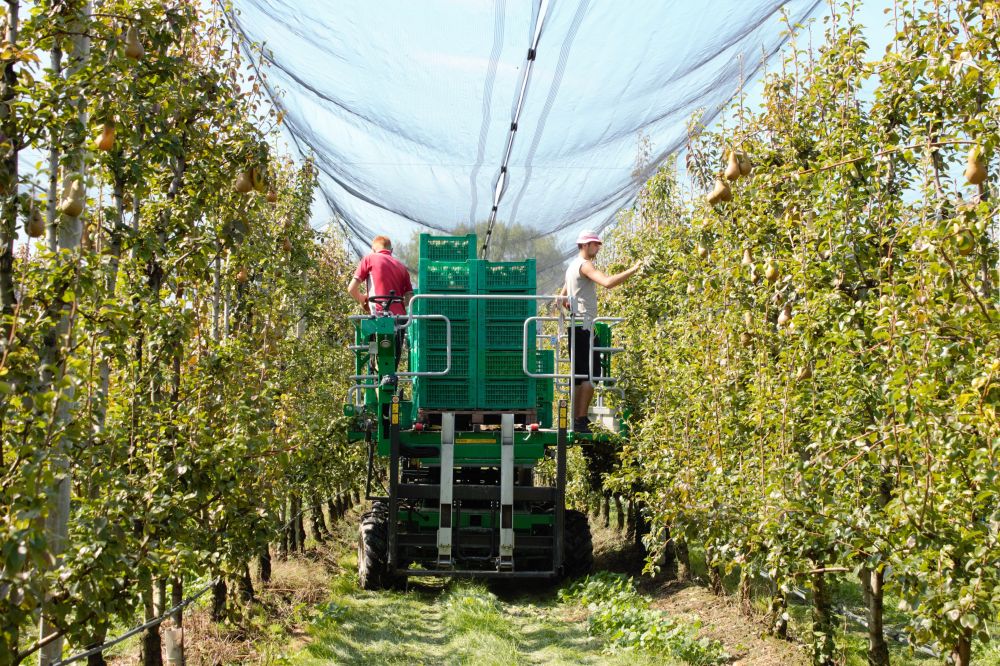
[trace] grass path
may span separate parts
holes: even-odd
[[[359,589],[356,582],[355,526],[345,520],[337,537],[338,573],[331,581],[329,601],[321,605],[309,629],[309,643],[287,659],[287,663],[303,666],[334,664],[472,664],[479,666],[605,664],[613,666],[639,666],[676,663],[660,655],[633,652],[616,655],[605,654],[602,640],[589,636],[586,609],[559,601],[554,587],[530,582],[491,587],[481,582],[412,579],[406,591],[367,592]]]
[[[312,640],[290,663],[304,665],[329,664],[468,664],[506,666],[516,664],[568,665],[573,664],[665,664],[663,656],[634,653],[614,656],[602,653],[602,642],[588,635],[585,610],[557,602],[552,590],[499,597],[484,584],[467,582],[412,585],[407,592],[364,592],[357,589],[352,577],[345,574],[334,581],[332,597],[311,630]]]

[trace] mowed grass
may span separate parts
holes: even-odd
[[[516,664],[603,664],[620,665],[669,664],[662,655],[646,655],[639,653],[612,655],[602,653],[602,641],[588,635],[586,615],[579,608],[560,604],[555,600],[555,590],[521,594],[503,601],[483,583],[461,581],[442,584],[418,583],[405,592],[397,591],[366,592],[358,589],[352,576],[344,575],[334,581],[331,600],[311,629],[309,645],[289,661],[294,664],[472,664],[488,666],[504,666]]]
[[[353,549],[343,548],[338,563],[343,572],[332,579],[329,601],[321,607],[309,629],[309,644],[285,662],[305,666],[324,664],[474,664],[478,666],[598,664],[616,666],[672,665],[677,663],[658,655],[640,653],[604,654],[602,641],[589,635],[585,608],[558,603],[556,587],[529,582],[492,588],[482,582],[411,579],[407,590],[369,592],[358,589],[356,578],[356,556]]]

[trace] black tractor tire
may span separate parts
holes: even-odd
[[[566,510],[564,516],[564,539],[563,574],[565,578],[575,578],[589,574],[593,567],[594,562],[592,537],[587,516],[583,513],[575,510]]]
[[[390,574],[388,560],[388,532],[389,514],[388,507],[382,503],[375,503],[370,510],[364,513],[361,518],[358,541],[358,574],[360,587],[365,590],[376,590],[392,588],[398,585],[401,579]]]

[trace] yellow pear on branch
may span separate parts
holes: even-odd
[[[978,145],[971,148],[968,155],[966,168],[964,172],[964,175],[968,183],[972,185],[979,185],[986,181],[987,174],[986,162],[982,153],[982,148]]]
[[[780,275],[780,272],[776,264],[769,260],[765,266],[765,277],[769,283],[773,284],[777,280]]]
[[[45,222],[40,210],[32,201],[32,203],[26,225],[26,232],[29,237],[36,238],[41,237],[44,233]]]
[[[787,327],[791,322],[793,317],[790,304],[786,304],[777,319],[777,323],[779,327]]]
[[[739,153],[737,156],[740,172],[743,177],[746,177],[750,175],[752,171],[752,165],[749,159],[745,154]]]
[[[134,26],[130,26],[126,32],[125,43],[125,53],[127,57],[133,60],[140,60],[144,55],[145,51],[140,39],[138,30]]]
[[[240,173],[234,181],[234,185],[233,186],[236,191],[243,194],[248,193],[253,189],[253,183],[251,175],[245,171]]]
[[[731,149],[728,154],[728,162],[724,172],[725,177],[729,182],[734,182],[742,176],[742,172],[736,152]]]
[[[96,147],[102,151],[110,151],[114,144],[116,133],[116,123],[112,120],[108,120],[103,124],[101,134],[96,143]]]
[[[712,205],[713,205],[721,201],[726,202],[732,201],[733,197],[731,189],[728,182],[723,178],[719,177],[716,181],[715,188],[707,195],[707,202]]]
[[[77,217],[83,212],[86,196],[86,191],[80,178],[75,178],[65,186],[62,198],[58,209],[60,213],[69,217]]]

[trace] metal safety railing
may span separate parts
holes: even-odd
[[[405,330],[413,320],[434,320],[443,321],[445,325],[445,368],[441,371],[400,372],[394,373],[397,378],[409,381],[416,377],[439,377],[448,375],[451,371],[452,355],[452,334],[451,321],[447,316],[438,314],[420,315],[408,315],[381,315],[393,317],[396,325],[395,331]],[[347,401],[355,406],[363,405],[362,392],[379,388],[378,384],[357,383],[348,388]],[[371,341],[367,344],[361,344],[349,345],[348,349],[356,353],[366,351],[372,359],[377,353],[375,342]],[[372,374],[365,375],[355,374],[348,377],[355,382],[379,381],[379,376]],[[371,319],[380,315],[350,315],[349,321],[359,321]],[[399,325],[400,320],[406,320],[405,324]]]
[[[570,404],[575,405],[576,380],[584,380],[596,385],[603,390],[612,390],[622,395],[623,391],[616,387],[608,387],[607,384],[617,384],[619,378],[611,376],[595,375],[594,368],[594,353],[598,352],[610,355],[624,351],[624,348],[595,346],[593,333],[591,334],[588,355],[587,374],[576,374],[576,351],[575,336],[577,332],[577,320],[583,321],[581,316],[571,312],[568,322],[566,315],[529,317],[524,321],[522,367],[526,375],[538,379],[553,379],[558,382],[566,381],[569,385]],[[528,347],[529,327],[532,321],[543,322],[558,322],[555,349],[555,373],[539,373],[529,369]],[[625,320],[621,318],[607,317],[594,318],[593,323],[604,322],[613,325]],[[560,354],[562,340],[568,340],[569,358],[563,358]],[[560,365],[568,361],[570,370],[567,374],[558,372]],[[599,405],[603,405],[603,397],[599,395]],[[549,335],[536,337],[551,339]]]
[[[596,346],[592,336],[588,363],[588,373],[584,374],[575,374],[576,349],[575,338],[576,323],[583,321],[582,315],[578,314],[573,303],[569,300],[569,313],[556,316],[535,316],[524,318],[522,345],[522,369],[527,377],[535,379],[553,379],[557,385],[566,387],[569,394],[569,404],[574,405],[576,389],[575,380],[580,379],[597,385],[603,390],[623,391],[615,386],[620,379],[612,376],[595,375],[593,364],[594,352],[611,355],[622,352],[625,348]],[[557,322],[557,331],[554,347],[554,373],[538,373],[536,367],[529,367],[529,331],[532,322]],[[412,309],[417,301],[454,300],[525,300],[560,303],[568,301],[565,295],[481,294],[415,294],[408,305]],[[407,330],[413,321],[424,319],[442,320],[446,322],[446,367],[444,371],[404,372],[395,374],[401,379],[411,380],[415,377],[439,377],[449,374],[451,367],[451,320],[442,314],[418,315],[394,315],[397,330]],[[362,391],[379,388],[376,384],[359,383],[378,379],[377,375],[352,375],[350,379],[360,382],[349,388],[348,399],[356,398],[355,405],[360,405]],[[621,322],[623,318],[599,317],[592,321],[613,324]],[[562,340],[569,340],[569,358],[563,357],[560,352]],[[350,345],[351,349],[356,351],[371,350],[371,345]],[[536,339],[553,340],[551,335],[536,333]],[[352,315],[351,320],[369,319],[369,315]],[[559,372],[559,368],[568,361],[569,372]]]

